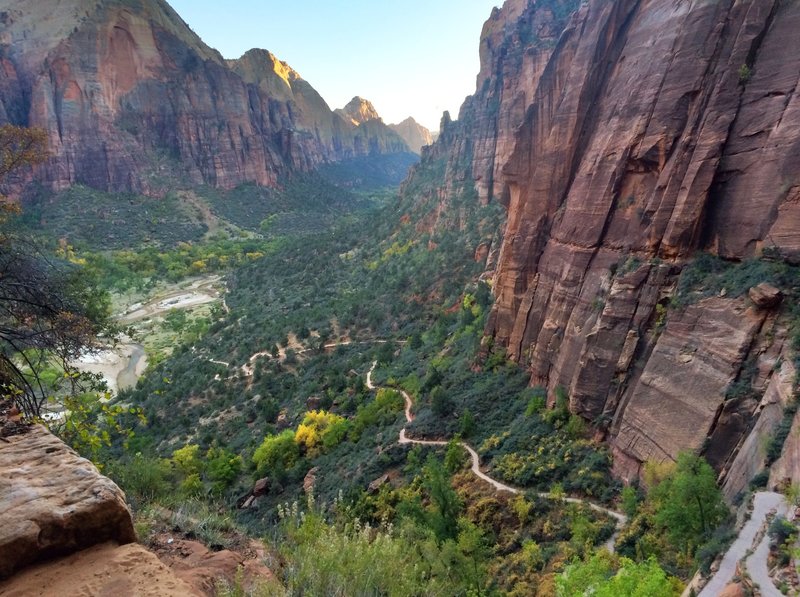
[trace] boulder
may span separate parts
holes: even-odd
[[[282,411],[277,418],[276,423],[276,427],[279,431],[287,429],[291,427],[291,424],[286,413]]]
[[[41,426],[32,426],[27,432],[5,438],[0,444],[0,578],[4,578],[26,565],[42,559],[69,554],[102,542],[113,541],[120,544],[135,542],[136,538],[130,513],[121,490],[109,479],[101,475],[92,463],[81,457]]]
[[[253,496],[258,497],[265,495],[268,491],[270,487],[270,480],[267,478],[263,478],[256,481],[253,488],[252,493]]]
[[[748,294],[750,298],[757,307],[763,309],[771,309],[778,306],[782,302],[783,294],[779,289],[767,283],[762,283],[749,289]]]
[[[369,484],[368,489],[369,493],[374,494],[383,486],[389,481],[389,476],[390,475],[386,474],[376,479]]]

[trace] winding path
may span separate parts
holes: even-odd
[[[616,540],[621,530],[627,522],[627,517],[622,513],[612,510],[588,500],[576,498],[556,496],[550,493],[538,492],[538,497],[545,499],[559,499],[565,502],[585,505],[596,511],[612,517],[617,521],[616,530],[612,536],[604,545],[610,552],[614,553]],[[479,454],[469,445],[462,441],[458,441],[459,445],[469,453],[471,460],[471,470],[474,475],[493,486],[496,490],[519,494],[523,493],[522,489],[507,485],[489,476],[481,470]],[[400,430],[398,444],[412,444],[434,446],[446,446],[450,442],[441,440],[424,440],[409,438],[405,426]],[[405,417],[408,424],[414,420],[412,398],[405,390],[397,388],[384,388],[400,392],[404,398],[405,404]],[[374,361],[366,377],[366,387],[371,390],[382,389],[373,383],[372,375],[377,365],[377,361]]]
[[[765,531],[756,546],[755,542],[770,513],[774,512],[779,515],[786,515],[788,508],[785,498],[782,494],[771,492],[757,492],[754,497],[753,510],[750,518],[743,527],[721,562],[717,572],[699,593],[699,597],[717,597],[733,579],[737,571],[737,564],[745,557],[747,570],[754,582],[759,585],[760,594],[766,596],[783,595],[774,585],[768,572],[769,536]]]

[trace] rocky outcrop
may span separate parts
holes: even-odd
[[[191,587],[195,594],[213,596],[219,595],[216,589],[219,583],[226,583],[232,586],[236,584],[237,574],[241,571],[240,580],[245,591],[255,594],[264,593],[264,586],[275,581],[274,574],[261,562],[266,556],[264,546],[254,541],[246,548],[251,554],[249,558],[240,553],[229,550],[212,551],[200,542],[163,535],[154,538],[152,543],[160,559],[176,577]]]
[[[41,426],[32,426],[27,432],[6,437],[0,443],[0,579],[27,565],[40,560],[74,552],[104,542],[130,543],[136,540],[131,517],[122,492],[112,481],[100,474],[90,462],[80,457]]]
[[[406,143],[413,153],[420,154],[423,147],[433,144],[433,138],[431,132],[425,127],[416,122],[411,116],[398,124],[390,124],[389,127],[397,133]]]
[[[777,374],[773,375],[754,415],[755,423],[752,429],[743,439],[730,466],[724,472],[725,480],[723,491],[726,499],[731,502],[739,494],[747,490],[750,482],[757,474],[764,470],[767,464],[766,448],[784,416],[784,410],[791,402],[794,396],[794,385],[797,373],[789,356],[790,348],[787,343],[785,331],[779,331],[776,340],[777,352],[764,354],[763,365],[775,370]],[[794,431],[799,427],[796,421],[784,447],[784,456],[772,465],[769,487],[775,487],[790,479],[790,483],[800,481],[800,439]]]
[[[480,71],[475,94],[467,98],[455,121],[447,111],[443,116],[435,144],[422,149],[422,161],[412,172],[404,189],[409,211],[417,215],[417,228],[422,234],[444,229],[464,230],[468,219],[457,204],[465,202],[485,206],[493,200],[503,201],[504,177],[502,166],[514,148],[515,132],[522,125],[527,111],[534,100],[539,79],[573,10],[580,4],[580,0],[507,0],[501,8],[495,8],[483,28],[480,45]],[[493,267],[499,250],[498,230],[485,232],[472,249],[476,250],[480,244],[486,244],[487,267]],[[414,182],[416,176],[424,179],[431,178],[431,171],[436,173],[436,183],[420,188]]]
[[[103,190],[160,193],[171,185],[209,184],[229,188],[246,181],[272,186],[283,173],[313,168],[319,164],[379,152],[408,151],[401,139],[384,125],[357,126],[333,113],[324,101],[296,72],[266,51],[251,51],[237,61],[227,61],[203,43],[164,0],[68,0],[54,5],[8,0],[0,17],[0,67],[5,76],[0,84],[0,119],[44,128],[49,135],[51,158],[35,175],[38,181],[57,190],[79,182]]]
[[[553,391],[558,387],[569,389],[572,409],[592,420],[612,420],[609,430],[620,470],[630,472],[645,459],[673,458],[679,449],[730,451],[750,425],[751,414],[725,402],[725,388],[736,379],[765,317],[734,300],[716,299],[683,310],[668,309],[664,300],[674,293],[675,274],[697,250],[707,249],[729,258],[745,259],[767,246],[784,257],[794,255],[796,236],[784,231],[792,219],[793,189],[800,179],[796,150],[787,130],[800,116],[791,100],[796,74],[800,45],[787,52],[789,33],[800,20],[800,6],[770,2],[623,2],[587,2],[571,17],[536,83],[534,98],[502,171],[508,202],[508,219],[495,279],[496,304],[487,330],[515,358],[530,367],[533,381]],[[641,264],[622,279],[615,272],[631,259]],[[749,181],[763,179],[765,187],[755,193]],[[656,342],[650,339],[664,323],[667,328]],[[717,427],[725,421],[734,426],[721,433]],[[717,465],[728,459],[719,452]]]

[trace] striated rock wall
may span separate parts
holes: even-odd
[[[794,90],[800,59],[800,38],[791,34],[800,23],[800,4],[763,1],[667,2],[622,0],[614,3],[588,1],[573,16],[537,80],[533,101],[502,171],[508,200],[508,218],[495,278],[496,304],[487,330],[516,359],[531,368],[532,383],[569,389],[572,410],[607,427],[621,477],[634,477],[642,460],[674,458],[680,449],[702,450],[721,469],[753,422],[754,405],[725,401],[725,390],[737,379],[768,317],[743,299],[713,298],[685,309],[668,308],[678,272],[697,250],[710,250],[730,259],[746,259],[770,247],[773,252],[794,260],[799,240],[794,209],[800,176],[797,157],[799,112]],[[632,272],[620,273],[625,263],[636,263]]]
[[[773,307],[722,294],[685,308],[674,301],[679,274],[699,250],[736,261],[764,255],[794,263],[799,262],[800,104],[796,90],[800,68],[800,3],[775,0],[626,0],[574,3],[543,0],[508,0],[485,24],[481,42],[482,63],[476,94],[465,101],[457,122],[444,121],[440,140],[424,152],[421,168],[438,160],[446,164],[443,183],[426,197],[438,207],[426,222],[428,229],[447,221],[448,204],[459,180],[474,180],[480,202],[499,200],[508,210],[498,255],[496,243],[490,252],[496,302],[485,331],[513,358],[531,370],[531,384],[568,390],[571,408],[604,429],[616,455],[618,475],[635,478],[642,460],[674,458],[680,449],[701,450],[720,471],[728,470],[762,410],[754,400],[726,399],[728,387],[743,380],[745,367],[777,348]],[[775,375],[771,370],[760,373],[751,390],[763,393]]]
[[[104,190],[159,193],[167,182],[204,183],[229,188],[246,181],[273,186],[279,176],[293,170],[307,170],[321,163],[377,152],[408,151],[401,139],[383,124],[362,128],[334,114],[320,96],[295,72],[266,51],[251,51],[237,61],[226,61],[214,50],[205,45],[163,0],[102,1],[70,0],[52,6],[20,0],[7,0],[0,15],[0,67],[6,76],[0,86],[0,119],[43,128],[48,132],[52,157],[37,174],[37,180],[57,190],[78,182]]]
[[[482,207],[496,200],[505,201],[502,167],[513,149],[515,132],[522,123],[533,100],[538,81],[573,10],[580,4],[579,0],[508,0],[502,7],[494,9],[482,32],[480,46],[480,72],[477,77],[475,94],[467,98],[461,107],[458,119],[454,121],[448,112],[443,115],[436,142],[422,149],[422,160],[409,177],[408,210],[419,215],[417,228],[422,234],[444,229],[463,230],[467,218],[462,207],[456,205],[459,201],[478,202]],[[490,270],[494,267],[500,246],[500,231],[496,230],[482,239],[475,249]],[[434,183],[421,186],[414,184],[415,179],[428,177],[431,172],[439,173]]]

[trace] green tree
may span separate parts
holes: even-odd
[[[206,452],[206,475],[211,484],[211,491],[215,494],[221,494],[231,486],[241,472],[242,466],[242,461],[241,457],[220,447],[213,446]]]
[[[441,386],[435,386],[430,394],[431,406],[434,413],[439,417],[444,417],[452,413],[454,406],[452,400]]]
[[[267,436],[253,454],[253,460],[259,474],[270,473],[280,476],[295,465],[300,456],[299,446],[295,441],[295,431],[288,429],[279,434]]]
[[[425,464],[423,486],[430,498],[430,504],[426,516],[428,525],[434,532],[440,542],[449,539],[455,539],[458,535],[459,530],[458,521],[461,504],[460,499],[451,486],[449,477],[445,468],[437,458],[430,456]]]
[[[474,417],[469,409],[465,409],[461,416],[459,421],[460,433],[462,437],[467,438],[471,436],[475,432],[476,428],[476,422]]]
[[[716,474],[704,459],[689,452],[682,452],[678,455],[677,464],[673,472],[652,489],[648,498],[655,506],[655,521],[666,530],[672,540],[683,548],[696,547],[709,537],[711,533],[729,514],[720,490],[716,483]]]

